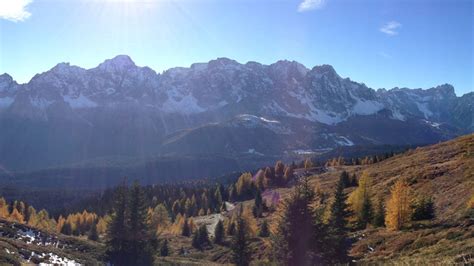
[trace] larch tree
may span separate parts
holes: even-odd
[[[398,230],[405,226],[410,220],[412,212],[410,206],[412,199],[412,195],[411,190],[408,184],[405,179],[399,179],[393,186],[391,189],[391,194],[389,199],[386,205],[386,212],[385,223],[388,229],[393,230]]]
[[[9,214],[8,205],[4,198],[0,198],[0,218],[6,219],[7,217],[8,219]]]
[[[349,202],[354,213],[356,217],[358,226],[362,228],[365,228],[368,222],[371,221],[372,211],[372,206],[370,198],[372,182],[372,179],[367,172],[363,172],[362,176],[361,176],[359,181],[359,185],[356,190],[352,193],[349,198]]]

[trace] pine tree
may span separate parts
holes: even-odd
[[[135,182],[130,191],[130,198],[129,211],[130,215],[129,230],[129,245],[128,249],[130,254],[129,259],[136,265],[151,265],[153,262],[153,252],[157,244],[155,236],[148,227],[147,220],[147,211],[143,192],[138,182]]]
[[[162,246],[160,248],[160,256],[165,257],[169,255],[169,252],[168,241],[166,238],[163,242]]]
[[[434,218],[434,205],[433,201],[431,197],[426,197],[424,196],[419,199],[413,204],[412,209],[413,207],[413,212],[411,216],[411,219],[415,221],[424,220],[430,220]]]
[[[362,208],[360,212],[359,219],[358,221],[359,227],[364,228],[368,225],[367,224],[371,222],[373,217],[372,205],[371,201],[369,197],[364,197],[363,199]]]
[[[232,220],[228,225],[227,230],[227,235],[232,236],[235,234],[235,224]]]
[[[393,230],[399,230],[409,222],[411,217],[411,213],[410,204],[412,199],[411,192],[410,188],[407,183],[404,179],[399,179],[393,186],[391,190],[391,194],[389,199],[387,203],[387,211],[385,219],[385,223],[388,229]]]
[[[222,220],[219,220],[215,228],[214,235],[214,243],[218,244],[222,244],[224,239],[224,226]]]
[[[98,240],[98,236],[97,227],[95,223],[93,223],[89,232],[88,237],[89,240],[96,241]]]
[[[202,250],[202,246],[200,245],[199,238],[199,230],[197,230],[193,233],[192,242],[192,246],[197,249]]]
[[[385,208],[384,204],[383,197],[380,197],[379,202],[377,205],[376,211],[375,211],[372,224],[377,227],[381,227],[385,226]]]
[[[270,234],[269,228],[267,220],[264,220],[261,225],[260,227],[259,234],[260,237],[268,237]]]
[[[272,245],[275,260],[286,265],[302,265],[321,264],[325,263],[322,245],[327,239],[327,234],[320,221],[321,220],[313,206],[315,203],[315,193],[309,185],[307,178],[304,178],[300,183],[296,185],[291,195],[283,204],[277,224],[276,231],[272,238]]]
[[[188,223],[188,221],[185,217],[184,222],[184,223],[182,227],[181,235],[187,237],[191,236],[191,231],[190,227]]]
[[[114,265],[127,265],[128,254],[127,237],[129,232],[128,228],[127,217],[127,211],[128,189],[125,184],[117,188],[115,192],[114,212],[108,229],[107,236],[107,254],[110,262]],[[66,223],[62,230],[69,224],[70,223]]]
[[[233,262],[238,266],[245,266],[249,265],[251,257],[248,240],[247,225],[245,221],[240,214],[238,215],[236,223],[236,232],[233,238],[232,245]]]
[[[60,233],[67,235],[71,235],[72,233],[72,228],[70,223],[69,222],[65,222],[61,229]]]
[[[345,171],[343,171],[340,176],[340,180],[342,181],[344,189],[345,188],[350,187],[351,185],[350,177],[348,173]]]
[[[198,239],[200,246],[204,246],[210,244],[209,235],[206,225],[201,225],[198,230]]]
[[[347,227],[347,220],[349,213],[347,210],[348,207],[346,203],[347,197],[344,192],[344,188],[348,182],[348,175],[345,171],[340,177],[338,182],[336,188],[334,195],[334,200],[331,206],[330,213],[329,223],[331,228],[331,236],[334,242],[334,248],[335,258],[337,262],[342,263],[347,262],[348,256],[347,257],[349,246],[346,241],[348,228]]]
[[[255,196],[253,209],[252,207],[253,216],[257,218],[262,217],[263,209],[263,201],[262,196],[260,190],[257,190]]]

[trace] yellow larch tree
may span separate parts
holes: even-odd
[[[2,198],[4,197],[0,198],[0,218],[6,219],[9,216],[8,205],[4,198]]]
[[[388,229],[393,230],[399,230],[404,226],[410,221],[411,213],[411,209],[410,205],[412,200],[412,193],[410,188],[408,184],[405,179],[399,179],[393,186],[391,189],[391,194],[389,199],[386,205],[386,213],[385,222]]]
[[[15,208],[12,212],[9,217],[9,220],[14,221],[20,223],[24,223],[24,218],[22,214]]]

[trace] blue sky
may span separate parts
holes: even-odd
[[[473,48],[474,22],[474,6],[472,0],[407,0],[399,1],[375,0],[126,0],[0,0],[0,73],[7,72],[20,82],[27,82],[37,73],[44,72],[60,62],[66,62],[88,68],[94,67],[104,60],[119,54],[129,54],[138,66],[149,66],[158,72],[176,66],[188,66],[195,62],[205,62],[218,57],[228,57],[243,63],[253,61],[269,64],[281,59],[295,60],[309,67],[322,64],[331,64],[341,76],[362,82],[375,89],[396,87],[427,88],[446,83],[453,84],[458,95],[474,90],[474,52]]]

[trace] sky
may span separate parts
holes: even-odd
[[[20,83],[28,82],[34,75],[48,70],[60,62],[66,62],[86,68],[92,68],[105,60],[120,54],[128,54],[138,66],[148,66],[159,72],[178,66],[189,66],[193,63],[204,62],[220,57],[227,57],[243,63],[253,60],[267,65],[283,59],[297,61],[311,68],[316,65],[331,64],[340,75],[362,83],[374,89],[399,87],[428,88],[447,83],[452,84],[458,96],[474,90],[474,52],[473,48],[474,26],[474,1],[466,0],[225,0],[0,0],[0,73],[7,73]]]

